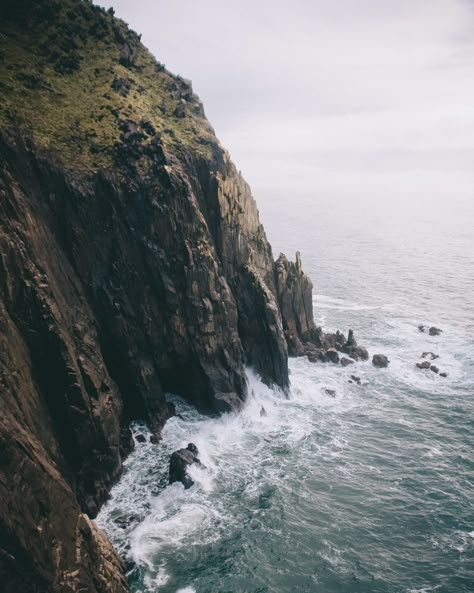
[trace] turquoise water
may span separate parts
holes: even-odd
[[[414,201],[386,204],[370,200],[326,202],[302,197],[297,209],[284,196],[260,197],[261,215],[276,253],[302,250],[303,264],[315,283],[314,304],[316,322],[327,329],[354,329],[359,342],[374,352],[386,353],[391,361],[389,369],[376,369],[369,363],[357,363],[349,368],[312,364],[302,359],[291,360],[291,398],[263,386],[249,370],[250,397],[243,413],[217,418],[203,418],[179,398],[173,396],[181,415],[167,422],[162,445],[139,444],[126,462],[124,475],[98,519],[128,563],[132,591],[146,593],[285,593],[289,592],[354,593],[474,593],[474,240],[474,203],[452,200],[441,203]],[[191,441],[197,444],[206,469],[193,468],[194,486],[186,492],[181,485],[167,486],[167,463],[171,452]],[[438,353],[437,366],[448,374],[447,379],[414,367],[424,350]],[[433,338],[417,330],[420,323],[442,327],[443,334]],[[119,519],[132,515],[135,520],[124,528]],[[361,386],[348,382],[352,373],[361,377]],[[134,426],[134,433],[146,432],[146,427]],[[327,388],[337,391],[334,398],[325,394]],[[263,404],[268,416],[259,416]]]

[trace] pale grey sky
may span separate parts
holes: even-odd
[[[465,0],[251,0],[101,0],[100,5],[115,7],[116,14],[142,35],[143,43],[172,71],[190,79],[205,105],[206,113],[219,137],[257,195],[288,191],[297,199],[299,193],[345,197],[371,194],[389,197],[427,195],[437,200],[458,193],[474,195],[474,2]]]

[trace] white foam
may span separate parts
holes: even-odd
[[[147,593],[155,593],[160,587],[169,586],[171,558],[216,541],[235,527],[242,528],[238,509],[232,507],[232,494],[237,490],[243,506],[251,506],[267,486],[285,489],[285,473],[292,471],[284,462],[302,463],[323,461],[342,481],[353,482],[360,475],[381,474],[376,462],[383,453],[384,442],[365,439],[362,447],[354,436],[353,425],[362,430],[372,421],[383,422],[391,421],[401,431],[413,430],[417,423],[411,408],[396,405],[399,398],[410,398],[410,407],[418,403],[411,390],[420,388],[428,398],[449,389],[449,381],[443,381],[433,373],[426,374],[413,367],[422,351],[431,349],[412,327],[394,323],[387,341],[392,351],[387,350],[391,363],[388,369],[376,369],[368,362],[358,362],[346,368],[329,364],[312,364],[304,358],[290,359],[291,385],[289,400],[283,393],[266,387],[254,372],[248,371],[249,398],[241,413],[229,413],[217,418],[203,417],[180,398],[172,397],[180,415],[169,420],[164,428],[162,443],[157,447],[148,442],[149,434],[143,426],[137,426],[134,432],[146,434],[147,442],[137,445],[125,464],[125,473],[99,517],[99,524],[105,528],[122,553],[127,549],[129,557],[147,574],[143,582]],[[180,484],[166,485],[166,478],[170,454],[190,442],[197,444],[200,459],[205,467],[191,466],[189,472],[195,483],[188,491]],[[427,465],[434,456],[438,467],[444,463],[445,447],[427,439],[416,451]],[[439,345],[440,369],[447,368],[454,378],[463,363]],[[441,541],[433,542],[434,546],[466,550],[474,537],[474,533],[465,531],[464,538],[457,535],[451,542]],[[129,511],[139,514],[140,523],[122,531],[114,522],[114,516]],[[344,556],[329,541],[320,556],[335,566],[344,566]],[[352,373],[362,378],[362,385],[347,383]],[[186,586],[176,593],[195,593],[194,587]],[[370,346],[372,351],[386,351],[376,343]],[[350,454],[356,444],[363,454]],[[327,396],[326,389],[335,390],[336,397]],[[386,488],[398,490],[399,484],[394,482]],[[294,453],[308,449],[311,455]],[[403,332],[412,332],[408,339]]]
[[[155,590],[167,584],[170,578],[170,576],[163,565],[160,565],[157,571],[153,570],[153,568],[145,575],[144,580],[144,585],[150,590]]]

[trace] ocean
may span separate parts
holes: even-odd
[[[308,194],[294,199],[279,192],[258,197],[261,216],[276,257],[280,250],[291,256],[299,249],[306,272],[312,277],[315,321],[326,330],[354,330],[357,341],[373,353],[385,353],[391,361],[388,368],[379,370],[366,361],[344,368],[328,364],[313,364],[302,358],[290,360],[290,398],[265,387],[249,369],[250,398],[244,412],[216,418],[203,417],[178,396],[171,396],[180,415],[167,422],[160,447],[140,442],[125,463],[124,474],[97,519],[127,563],[133,593],[474,593],[474,201],[466,198],[413,198],[384,200],[383,196],[352,199],[329,199]],[[167,485],[169,455],[189,442],[197,444],[205,469],[191,468],[195,485],[187,491],[179,484]],[[439,356],[434,363],[447,377],[415,367],[427,350]],[[442,328],[442,334],[433,337],[418,330],[420,324]],[[148,435],[147,427],[136,423],[132,432]],[[361,377],[359,386],[350,375]],[[268,415],[259,415],[263,405]]]

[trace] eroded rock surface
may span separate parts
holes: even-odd
[[[151,441],[158,442],[161,428],[174,411],[164,398],[165,391],[178,392],[204,412],[217,413],[238,409],[246,399],[245,364],[254,367],[266,383],[288,389],[288,352],[326,361],[340,352],[363,359],[352,335],[324,334],[313,322],[311,282],[303,271],[299,254],[294,264],[281,255],[275,264],[251,191],[216,138],[190,82],[169,73],[140,43],[140,37],[112,15],[90,2],[67,0],[6,0],[0,4],[0,59],[10,67],[0,69],[0,438],[0,580],[5,593],[124,593],[127,589],[123,566],[103,533],[92,522],[122,470],[122,461],[134,445],[128,426],[133,419],[146,420],[152,431]]]
[[[301,255],[297,252],[295,262],[289,261],[285,255],[281,253],[275,264],[275,286],[277,299],[280,309],[284,333],[288,347],[288,353],[292,356],[306,356],[310,362],[339,362],[339,352],[345,353],[355,360],[368,360],[369,355],[366,349],[358,345],[355,339],[353,329],[349,330],[347,339],[340,331],[333,333],[324,333],[322,328],[316,327],[314,323],[312,296],[313,284],[302,268]]]
[[[177,450],[171,455],[169,469],[169,483],[171,484],[177,482],[182,483],[186,489],[190,488],[194,483],[188,472],[189,465],[196,464],[202,468],[202,465],[198,456],[198,450],[195,444],[189,443],[187,447]]]

